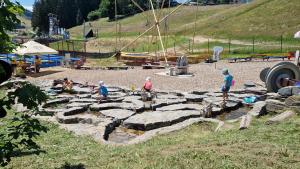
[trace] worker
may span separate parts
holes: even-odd
[[[16,56],[12,56],[11,59],[11,65],[13,74],[15,77],[16,73],[17,63]]]
[[[152,90],[152,86],[153,86],[151,81],[151,77],[147,77],[146,80],[146,81],[142,89],[142,91],[151,92]]]
[[[35,73],[39,73],[40,70],[41,60],[39,57],[39,55],[38,57],[36,54],[34,63],[35,69]]]
[[[63,85],[63,89],[66,91],[72,91],[73,86],[73,82],[69,80],[67,79],[69,78],[64,78]]]
[[[221,90],[222,90],[223,96],[223,100],[225,104],[226,100],[228,100],[228,92],[229,92],[231,87],[233,83],[233,77],[234,76],[230,75],[229,70],[225,68],[226,69],[223,69],[222,73],[224,76],[224,83]]]
[[[104,99],[107,99],[108,95],[108,90],[106,86],[105,86],[103,81],[99,81],[99,85],[98,92],[99,96],[98,99],[100,100]]]

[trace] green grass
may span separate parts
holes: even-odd
[[[86,64],[92,66],[99,67],[114,66],[120,66],[123,64],[119,62],[118,63],[115,57],[110,57],[108,58],[103,58],[99,59],[93,58],[88,58]]]
[[[199,15],[196,23],[196,35],[206,35],[210,37],[219,37],[237,39],[246,39],[250,40],[254,37],[264,40],[277,40],[282,34],[285,37],[292,37],[292,35],[300,29],[299,25],[300,21],[295,16],[300,16],[300,3],[296,0],[291,0],[287,1],[283,0],[254,0],[252,3],[240,5],[229,5],[207,6],[196,7],[184,6],[168,18],[169,32],[180,35],[192,35],[195,27],[195,12]],[[145,15],[149,17],[149,21],[153,23],[153,17],[150,10],[143,14],[139,14],[120,20],[121,28],[121,32],[142,32],[147,29]],[[103,33],[110,33],[115,32],[115,22],[108,22],[106,17],[97,21],[91,22],[94,29],[98,29]],[[82,30],[82,26],[78,26],[70,29],[71,35],[75,36]],[[160,17],[165,15],[175,8],[170,9],[165,9],[157,11],[157,13],[161,13]],[[166,26],[162,22],[161,28],[163,34]]]
[[[156,137],[144,143],[136,145],[118,147],[100,144],[87,137],[77,137],[70,133],[60,129],[55,124],[43,123],[50,129],[48,133],[42,135],[37,141],[45,152],[38,155],[26,155],[19,157],[15,157],[7,168],[59,168],[63,166],[67,163],[74,166],[82,164],[86,168],[168,168],[172,169],[187,168],[242,168],[240,169],[284,168],[295,169],[299,167],[300,161],[300,141],[299,137],[300,131],[300,117],[289,120],[277,125],[267,126],[263,123],[267,117],[254,121],[251,128],[243,131],[233,130],[216,133],[212,132],[215,126],[208,123],[200,123],[189,127],[183,130],[165,135]]]

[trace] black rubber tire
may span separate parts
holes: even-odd
[[[1,76],[0,79],[0,84],[9,79],[10,77],[11,79],[12,73],[12,68],[10,64],[4,61],[0,60],[0,66],[2,66],[6,73],[5,72],[5,76]]]
[[[295,64],[288,62],[282,62],[282,63],[275,65],[269,72],[266,79],[266,86],[268,91],[271,92],[278,92],[278,90],[283,86],[278,85],[277,82],[278,78],[283,75],[284,75],[289,78],[292,79],[300,80],[300,69]]]
[[[5,109],[1,106],[0,107],[0,118],[2,118],[6,117],[7,113]]]
[[[266,79],[268,74],[271,69],[270,67],[263,69],[260,74],[260,77],[261,81],[266,82]]]

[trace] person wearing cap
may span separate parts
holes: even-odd
[[[148,77],[147,76],[146,81],[142,89],[143,91],[150,92],[152,91],[152,84],[151,79],[152,78]]]
[[[99,81],[99,86],[98,93],[101,99],[103,98],[107,98],[108,96],[108,91],[107,86],[106,88],[103,81]]]
[[[64,78],[63,85],[63,89],[67,91],[71,91],[73,87],[73,85],[72,81],[68,80],[68,78]]]
[[[229,92],[232,85],[233,77],[229,72],[228,69],[224,68],[226,69],[223,69],[222,73],[224,76],[224,83],[221,90],[222,90],[223,96],[223,101],[226,102],[224,101],[228,100],[228,92]]]

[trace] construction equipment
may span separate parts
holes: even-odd
[[[296,51],[295,63],[289,62],[282,62],[277,64],[271,68],[266,68],[260,72],[260,79],[264,82],[265,82],[267,89],[270,92],[276,92],[281,88],[288,86],[293,86],[299,82],[300,82],[300,68],[299,51]]]

